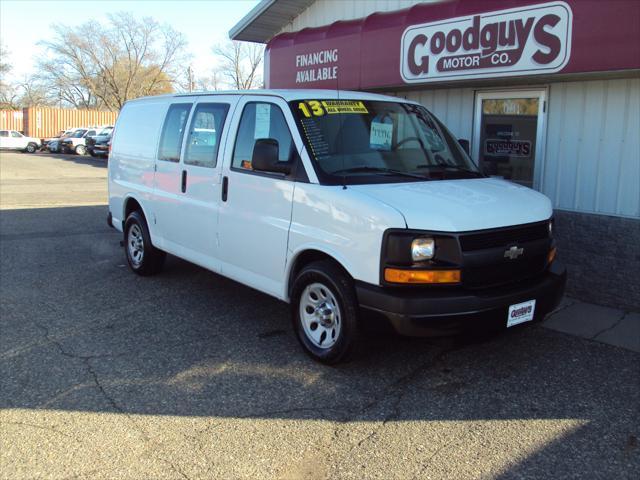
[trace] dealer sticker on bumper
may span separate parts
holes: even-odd
[[[510,306],[508,312],[507,327],[511,327],[521,323],[533,320],[535,308],[536,300],[532,300],[517,304],[515,304]]]

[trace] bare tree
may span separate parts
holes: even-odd
[[[226,78],[231,88],[243,90],[244,89],[260,88],[262,85],[262,80],[259,69],[263,59],[264,48],[262,45],[250,43],[233,41],[218,45],[213,47],[213,53],[219,59],[220,63],[218,70],[222,76]]]
[[[220,73],[215,70],[208,76],[197,78],[196,83],[196,87],[198,90],[211,91],[215,91],[219,90],[224,89],[224,85],[220,77]]]
[[[55,105],[57,99],[48,88],[44,85],[35,77],[31,77],[25,76],[22,82],[17,83],[15,87],[18,96],[16,102],[21,107],[27,107],[50,106]]]
[[[54,26],[55,39],[42,43],[49,56],[40,63],[41,77],[67,103],[79,108],[105,108],[118,111],[127,100],[137,97],[171,92],[183,73],[182,65],[187,58],[185,37],[167,25],[161,25],[151,18],[136,19],[132,14],[123,12],[108,16],[108,25],[104,26],[93,20],[77,27],[63,26]]]
[[[0,44],[0,108],[5,109],[14,109],[18,108],[17,101],[19,95],[15,88],[7,79],[8,74],[12,71],[12,67],[8,60],[8,52],[6,48],[3,44]]]

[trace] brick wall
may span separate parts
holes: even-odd
[[[640,219],[635,219],[555,210],[555,235],[558,247],[558,257],[566,264],[568,272],[567,295],[586,301],[623,309],[640,311]]]

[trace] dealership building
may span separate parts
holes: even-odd
[[[470,154],[486,174],[503,177],[538,190],[551,198],[555,209],[555,231],[561,257],[569,269],[568,293],[574,297],[619,308],[640,309],[640,0],[574,0],[556,1],[518,0],[457,0],[420,2],[408,0],[263,0],[229,32],[232,39],[266,44],[264,75],[266,88],[314,88],[369,91],[416,100],[440,118],[458,138],[470,140]]]

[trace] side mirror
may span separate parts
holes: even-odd
[[[279,162],[279,145],[277,140],[269,138],[265,139],[260,139],[256,140],[253,151],[251,165],[253,170],[274,173],[289,174],[291,171],[291,164],[287,162]]]
[[[465,152],[469,155],[470,153],[470,144],[469,140],[465,139],[459,139],[458,142]]]

